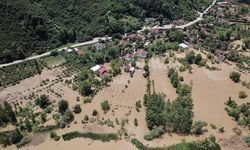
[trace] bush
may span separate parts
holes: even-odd
[[[239,94],[239,98],[244,99],[248,96],[244,91],[240,91]]]
[[[158,138],[165,133],[164,128],[165,127],[161,126],[159,127],[154,127],[149,133],[144,136],[144,139],[150,141],[156,138]]]
[[[55,141],[59,141],[60,140],[60,136],[57,135],[56,132],[50,132],[50,138],[54,139]]]
[[[192,133],[198,135],[203,134],[204,130],[204,129],[202,128],[207,126],[207,123],[202,121],[196,121],[193,125],[192,129]]]
[[[60,113],[64,113],[68,108],[69,104],[68,105],[68,101],[64,100],[60,100],[58,103],[58,108]]]
[[[118,135],[113,133],[105,133],[107,134],[103,133],[104,134],[99,133],[95,133],[91,132],[81,133],[77,131],[68,133],[62,135],[63,140],[66,141],[72,140],[72,139],[80,137],[87,138],[89,138],[93,140],[98,140],[104,142],[108,142],[112,140],[116,140],[114,141],[118,140]]]
[[[238,82],[240,81],[241,74],[237,72],[233,71],[232,73],[231,71],[229,78],[230,76],[230,79],[237,83]]]
[[[48,96],[44,94],[45,95],[42,95],[38,98],[35,100],[36,106],[37,104],[40,108],[45,109],[49,104],[49,100]]]
[[[73,109],[73,111],[76,115],[77,114],[81,113],[82,110],[79,104],[76,104]]]
[[[74,115],[70,109],[67,109],[63,115],[62,117],[62,121],[67,122],[65,123],[69,123],[73,121],[74,119]]]
[[[110,106],[108,101],[106,99],[105,101],[101,103],[101,107],[102,109],[105,113],[109,111],[110,110]]]
[[[26,137],[24,138],[22,138],[20,142],[16,144],[17,148],[19,148],[29,143],[30,141],[31,143],[31,139]]]
[[[97,116],[98,114],[97,110],[93,110],[92,115],[93,116]]]
[[[89,80],[85,80],[81,82],[79,86],[79,93],[82,95],[88,96],[89,95],[92,93],[91,86],[91,84]]]
[[[136,117],[134,120],[134,125],[137,126],[138,126],[138,121]]]
[[[84,99],[84,104],[89,103],[93,102],[92,101],[92,98],[88,97]]]
[[[53,130],[58,129],[58,126],[54,125],[48,125],[46,126],[41,126],[37,127],[32,131],[35,133],[43,133],[48,132]]]

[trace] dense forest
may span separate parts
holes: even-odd
[[[0,38],[2,39],[0,43],[0,63],[10,62],[17,59],[22,59],[33,54],[39,54],[51,49],[58,47],[69,42],[80,42],[85,41],[97,36],[110,35],[114,33],[123,33],[135,30],[141,27],[143,22],[146,17],[154,17],[160,20],[167,20],[182,19],[190,20],[196,16],[196,10],[200,11],[210,4],[211,0],[157,0],[75,0],[70,0],[66,1],[58,0],[0,0]]]

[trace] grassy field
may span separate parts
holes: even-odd
[[[64,57],[60,55],[56,56],[51,56],[44,59],[45,62],[47,63],[48,67],[51,67],[62,64],[63,63],[66,61]]]

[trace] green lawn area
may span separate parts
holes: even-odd
[[[57,55],[59,56],[50,56],[45,58],[44,60],[47,64],[48,67],[51,67],[59,65],[67,61],[65,59],[62,55]]]

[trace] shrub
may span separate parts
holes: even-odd
[[[79,104],[76,104],[73,109],[73,111],[75,114],[79,114],[82,110]]]
[[[248,96],[244,91],[240,91],[239,94],[239,98],[244,99]]]
[[[88,97],[84,99],[84,104],[89,103],[93,102],[92,101],[92,98]]]
[[[24,138],[22,138],[20,142],[16,144],[17,148],[19,148],[29,143],[30,141],[31,143],[31,139],[26,137]]]
[[[92,92],[91,88],[91,84],[89,80],[85,80],[81,82],[79,86],[79,93],[86,96],[90,95]]]
[[[138,126],[138,121],[136,117],[134,120],[134,125],[137,126]]]
[[[97,116],[98,114],[97,110],[93,110],[92,115],[93,116]]]
[[[207,123],[202,121],[198,121],[194,122],[192,129],[192,133],[198,135],[203,134],[204,130],[204,129],[202,128],[207,126]]]
[[[88,121],[89,119],[88,115],[85,115],[84,118],[85,121]]]
[[[54,125],[48,125],[46,126],[41,126],[37,127],[32,131],[35,133],[43,133],[48,132],[53,130],[58,129],[58,126]]]
[[[62,121],[67,122],[65,123],[69,123],[73,121],[74,119],[74,115],[70,109],[67,109],[63,115],[62,117]]]
[[[37,104],[40,108],[45,109],[49,104],[49,100],[48,96],[44,94],[45,95],[42,95],[38,98],[35,100],[36,106]]]
[[[241,74],[237,72],[233,71],[234,72],[231,72],[229,77],[231,77],[229,78],[235,82],[239,82],[240,80]]]
[[[64,100],[60,100],[58,103],[58,108],[60,113],[64,113],[68,108],[69,104],[68,105],[68,101]]]
[[[165,133],[164,128],[165,127],[161,126],[159,127],[154,127],[149,133],[144,136],[144,139],[150,141],[156,138],[158,138]]]
[[[85,138],[89,138],[93,140],[98,140],[104,142],[108,142],[112,140],[116,140],[114,141],[118,140],[118,135],[113,133],[105,133],[107,134],[103,133],[104,134],[99,133],[95,133],[91,132],[81,133],[77,131],[68,133],[62,135],[63,140],[66,141],[71,140],[75,138],[81,137]]]
[[[101,103],[101,107],[102,109],[105,113],[109,111],[110,110],[110,106],[108,101],[106,99],[105,101]]]

